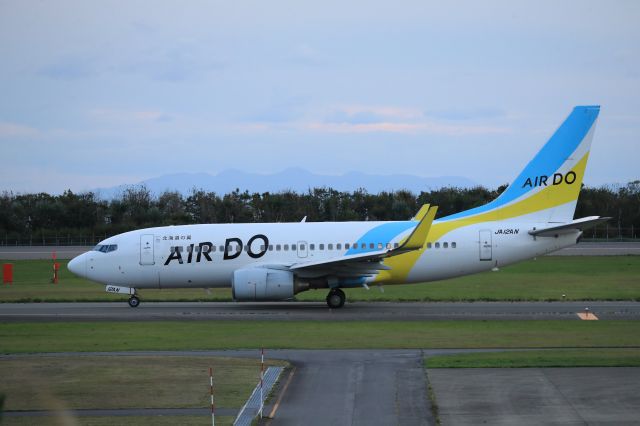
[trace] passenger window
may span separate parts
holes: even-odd
[[[399,243],[394,243],[394,248],[398,248],[399,247]]]
[[[276,251],[281,251],[281,246],[282,245],[278,244],[276,246]]]
[[[433,243],[429,242],[427,244],[427,249],[431,249],[432,248],[432,244]]]
[[[456,242],[452,242],[451,245],[452,248],[456,248]]]
[[[341,250],[342,246],[341,243],[337,243],[336,246],[336,250]]]
[[[210,251],[213,252],[217,251],[216,250],[216,246],[211,246],[211,247]]]
[[[436,249],[440,248],[440,243],[438,242],[435,243],[435,247]]]
[[[269,245],[268,248],[269,251],[273,251],[273,245]]]
[[[362,243],[361,246],[362,249],[366,249],[366,243]]]
[[[444,242],[443,244],[443,248],[448,248],[448,242]]]
[[[314,251],[315,249],[315,244],[311,243],[313,244],[310,244],[310,250]]]
[[[300,244],[300,250],[304,250],[303,251],[305,250],[305,245],[304,244]]]
[[[288,244],[284,244],[284,251],[288,251],[289,250],[289,246]]]
[[[350,244],[349,243],[345,243],[345,248],[347,251],[350,247]]]
[[[324,250],[324,244],[319,244],[319,250]]]
[[[378,249],[382,249],[383,248],[383,244],[382,243],[378,243]]]
[[[296,244],[292,244],[291,246],[291,250],[294,251],[296,251]]]
[[[333,244],[331,243],[329,243],[327,249],[329,250],[333,250]]]
[[[266,250],[266,246],[265,245],[261,245],[260,247],[260,251],[262,251],[262,252]]]
[[[374,249],[374,245],[375,247],[374,243],[370,243],[369,246],[370,249]]]

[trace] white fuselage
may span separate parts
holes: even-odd
[[[150,228],[125,233],[104,240],[101,245],[118,246],[107,252],[90,251],[73,260],[87,278],[103,284],[137,288],[201,288],[230,287],[234,271],[251,266],[288,267],[302,262],[317,261],[394,247],[414,228],[416,222],[359,222],[220,224],[187,225]],[[429,241],[417,254],[398,255],[393,268],[381,275],[367,278],[366,283],[395,284],[434,281],[488,270],[538,256],[575,244],[581,232],[577,231],[548,238],[535,238],[527,232],[543,224],[496,221],[463,226],[446,233],[436,241]],[[393,230],[389,233],[369,231],[387,224]],[[244,251],[233,250],[239,239]],[[412,262],[403,262],[403,256],[413,256]],[[203,242],[207,248],[199,250]]]

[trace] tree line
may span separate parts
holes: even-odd
[[[307,221],[404,220],[412,217],[422,204],[428,203],[439,206],[438,213],[440,217],[485,204],[498,196],[507,186],[491,190],[483,187],[469,188],[456,188],[448,187],[417,194],[407,191],[382,192],[374,195],[363,189],[352,192],[342,192],[327,188],[314,188],[302,194],[290,191],[257,193],[235,191],[222,195],[194,188],[186,197],[177,192],[167,191],[155,197],[146,186],[133,186],[126,189],[118,196],[110,200],[101,199],[92,192],[76,194],[69,190],[60,195],[41,193],[18,194],[6,191],[0,194],[0,244],[49,243],[81,240],[89,245],[108,236],[143,227],[203,223],[288,222],[301,221],[305,216]],[[583,187],[578,201],[576,217],[596,215],[613,217],[606,227],[612,236],[622,235],[633,238],[640,227],[640,180],[621,186]]]

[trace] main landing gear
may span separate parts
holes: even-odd
[[[137,295],[133,295],[129,298],[128,302],[130,307],[135,308],[139,306],[140,302],[140,300],[138,296]]]
[[[327,295],[326,300],[328,307],[332,309],[336,309],[340,308],[344,305],[346,298],[345,294],[340,288],[335,288],[330,290],[329,294]]]

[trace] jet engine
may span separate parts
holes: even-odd
[[[266,268],[246,268],[234,271],[232,282],[232,296],[235,301],[272,301],[283,300],[291,298],[304,288],[297,288],[296,284],[293,273],[289,271]]]

